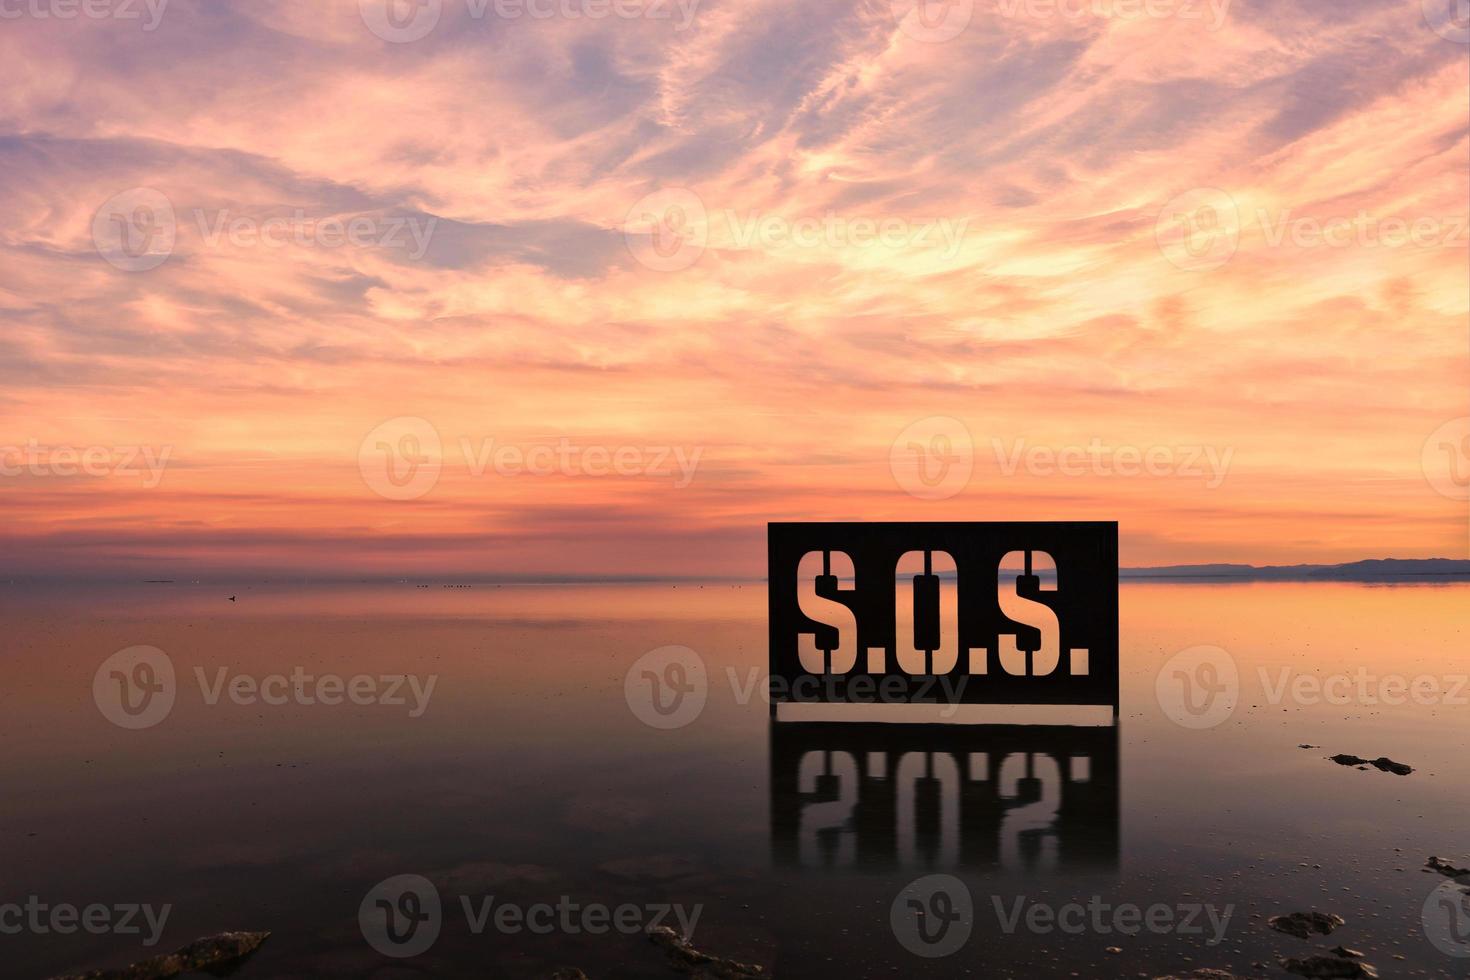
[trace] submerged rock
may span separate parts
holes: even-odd
[[[1361,958],[1365,955],[1360,951],[1339,945],[1330,951],[1333,955],[1344,958]]]
[[[768,980],[772,976],[762,966],[742,963],[708,954],[695,949],[688,940],[671,928],[660,926],[649,930],[648,935],[651,941],[665,950],[672,965],[681,972],[689,974],[698,980]]]
[[[1454,862],[1431,855],[1426,863],[1426,867],[1452,878],[1459,878],[1470,874],[1470,868],[1463,867]]]
[[[590,980],[587,974],[579,968],[564,968],[557,970],[548,976],[545,980]]]
[[[1198,968],[1187,974],[1172,974],[1153,978],[1153,980],[1244,980],[1246,979],[1224,970],[1209,968]]]
[[[1412,767],[1406,764],[1396,762],[1385,757],[1370,760],[1348,754],[1339,754],[1328,758],[1340,765],[1362,767],[1370,765],[1382,771],[1400,775],[1408,775],[1414,771]]]
[[[1340,915],[1311,911],[1271,917],[1267,924],[1273,929],[1305,940],[1312,934],[1329,935],[1338,927],[1346,923]]]
[[[154,980],[176,976],[182,973],[234,965],[255,952],[269,936],[271,932],[228,932],[198,939],[171,953],[145,960],[117,970],[103,970],[55,978],[55,980]]]
[[[1355,978],[1375,978],[1379,975],[1373,966],[1356,959],[1320,954],[1304,958],[1286,958],[1281,961],[1281,968],[1299,976],[1321,980],[1355,980]]]

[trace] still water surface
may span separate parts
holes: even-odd
[[[547,934],[472,929],[462,903],[634,906],[645,923],[665,904],[697,915],[696,946],[792,977],[1011,976],[1151,976],[1208,966],[1282,977],[1274,963],[1341,943],[1363,951],[1384,976],[1470,976],[1470,960],[1449,957],[1426,939],[1420,909],[1442,877],[1421,871],[1428,856],[1470,852],[1470,709],[1463,703],[1364,704],[1358,679],[1432,677],[1446,695],[1465,672],[1470,585],[1125,583],[1121,591],[1122,715],[1115,729],[924,729],[772,724],[760,681],[765,655],[765,586],[684,583],[601,586],[258,586],[0,587],[5,643],[0,697],[0,902],[171,906],[156,948],[131,935],[0,934],[4,974],[27,978],[125,964],[223,930],[271,930],[273,936],[237,977],[414,976],[544,977],[558,967],[579,967],[594,979],[675,977],[659,950],[640,936],[556,926]],[[276,674],[437,676],[425,706],[405,684],[395,705],[207,702],[220,670],[257,679]],[[708,701],[694,722],[672,732],[644,725],[624,699],[625,674],[643,653],[672,643],[695,649],[708,667]],[[429,950],[407,960],[382,957],[362,937],[358,908],[375,883],[403,873],[428,877],[443,899],[443,928]],[[164,650],[179,675],[175,706],[156,726],[130,731],[108,722],[93,699],[93,676],[108,655],[138,644]],[[1159,706],[1155,676],[1173,653],[1202,644],[1229,650],[1242,678],[1239,707],[1215,728],[1181,728]],[[960,880],[973,903],[969,937],[949,956],[920,959],[896,937],[889,915],[911,881],[940,872]],[[1348,920],[1331,938],[1305,942],[1268,929],[1270,915],[1316,908]],[[1199,931],[1117,932],[1119,905],[1159,906]],[[1324,697],[1277,695],[1282,678],[1355,677],[1348,705]],[[1325,757],[1339,752],[1409,762],[1411,776],[1338,766]],[[1027,927],[1034,904],[1087,922],[1079,932]]]

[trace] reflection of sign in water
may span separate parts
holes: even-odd
[[[1116,868],[1119,843],[1118,730],[1111,727],[969,726],[791,723],[771,727],[772,846],[776,862],[789,867],[927,871],[960,868],[1000,868],[1031,871],[1081,867]]]
[[[770,662],[773,701],[799,701],[1105,705],[1118,705],[1117,524],[1108,522],[1063,523],[771,523],[768,529]]]

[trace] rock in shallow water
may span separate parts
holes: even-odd
[[[1370,760],[1348,754],[1339,754],[1329,757],[1330,760],[1345,766],[1366,766],[1370,765],[1382,771],[1400,775],[1408,775],[1414,771],[1412,767],[1406,764],[1396,762],[1385,757]]]
[[[1426,867],[1452,878],[1459,878],[1470,874],[1470,868],[1460,866],[1459,862],[1440,858],[1436,856],[1430,856],[1426,863]]]
[[[220,967],[237,963],[250,955],[270,936],[270,932],[227,932],[196,940],[172,953],[145,960],[117,970],[104,970],[55,978],[55,980],[156,980],[176,976],[182,973]]]
[[[1312,934],[1329,935],[1338,927],[1346,923],[1340,915],[1311,911],[1271,917],[1268,921],[1268,925],[1277,931],[1305,939]]]
[[[762,966],[742,963],[722,958],[696,950],[684,937],[671,928],[661,926],[649,930],[648,935],[651,941],[665,950],[671,963],[677,970],[689,974],[698,980],[770,980],[771,976]]]
[[[1299,976],[1321,980],[1356,980],[1356,978],[1377,978],[1378,974],[1374,967],[1359,960],[1322,954],[1302,958],[1286,958],[1281,961],[1282,969]]]

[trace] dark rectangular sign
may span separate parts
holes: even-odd
[[[1047,704],[1118,706],[1118,550],[1116,522],[896,522],[892,523],[772,523],[768,525],[769,626],[771,696],[775,702]]]

